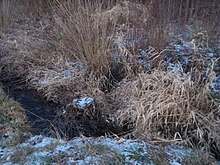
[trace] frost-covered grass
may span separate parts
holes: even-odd
[[[126,165],[133,164],[139,165],[144,164],[151,164],[158,165],[162,163],[169,165],[180,165],[189,162],[193,165],[199,162],[203,162],[205,164],[211,163],[215,163],[215,160],[210,157],[206,156],[201,156],[202,153],[196,152],[191,149],[172,145],[164,147],[161,147],[154,145],[141,141],[128,140],[124,139],[115,140],[107,138],[102,137],[98,138],[88,138],[82,137],[73,139],[69,141],[65,141],[41,136],[35,136],[22,143],[15,147],[7,148],[0,148],[0,156],[1,160],[0,163],[4,164],[8,163],[15,164],[32,164],[30,163],[38,164],[42,163],[51,164],[75,164],[79,165],[88,164],[95,164],[99,165],[106,164],[114,164],[121,165],[128,164]]]

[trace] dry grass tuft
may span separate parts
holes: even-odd
[[[138,74],[136,77],[129,79],[125,79],[113,94],[114,98],[120,106],[116,112],[119,125],[126,126],[132,129],[130,137],[139,138],[150,140],[157,142],[175,142],[185,144],[192,146],[198,145],[210,150],[212,144],[215,143],[215,146],[219,146],[220,133],[219,128],[219,109],[214,105],[212,100],[209,99],[208,83],[203,84],[197,79],[193,81],[191,76],[187,75],[165,71],[155,69],[151,74],[143,73]]]
[[[50,60],[47,67],[43,66],[37,66],[31,69],[28,76],[28,81],[30,85],[36,89],[49,100],[53,100],[54,102],[58,102],[65,105],[69,104],[72,100],[74,98],[81,96],[87,95],[96,97],[98,100],[104,97],[104,93],[98,88],[101,86],[101,79],[96,78],[94,74],[87,72],[87,63],[82,61],[72,61],[69,59],[61,56],[57,56]]]
[[[86,61],[89,67],[88,69],[98,75],[102,74],[106,74],[109,70],[112,60],[109,52],[112,48],[112,39],[114,35],[115,25],[116,20],[110,22],[110,21],[97,24],[97,21],[100,22],[102,21],[93,15],[102,14],[103,10],[102,4],[97,1],[93,2],[85,1],[86,2],[69,0],[64,3],[57,1],[56,5],[55,10],[56,15],[55,20],[58,26],[58,35],[61,37],[59,45],[63,45],[64,49],[71,50],[71,56],[80,61]],[[62,31],[62,33],[59,32]]]
[[[87,85],[85,80],[84,79],[86,72],[86,64],[85,64],[78,62],[71,62],[65,59],[65,57],[58,57],[51,60],[47,67],[43,66],[37,66],[32,69],[28,77],[29,83],[30,84],[36,89],[40,92],[42,92],[44,96],[45,95],[48,100],[52,100],[57,101],[63,98],[62,97],[64,91],[69,92],[67,91],[71,92],[76,96],[80,95],[79,94],[81,89],[86,87]],[[61,89],[62,87],[62,93],[58,93]],[[71,91],[74,90],[75,92]]]

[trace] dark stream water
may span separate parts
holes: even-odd
[[[54,103],[50,102],[46,102],[43,98],[38,95],[36,91],[32,90],[22,89],[18,89],[7,87],[6,89],[5,87],[5,92],[12,98],[21,104],[21,105],[25,110],[29,123],[30,127],[30,132],[33,134],[47,134],[50,129],[52,125],[53,124],[51,124],[55,116],[56,111],[62,108],[58,105]]]
[[[82,114],[75,117],[73,111],[67,111],[63,113],[64,108],[60,105],[53,102],[46,102],[46,100],[35,91],[26,89],[25,88],[19,89],[9,86],[5,87],[5,91],[9,96],[16,101],[21,104],[25,111],[29,123],[30,129],[29,131],[34,135],[42,135],[57,136],[64,137],[70,139],[81,135],[82,134],[85,136],[95,136],[95,137],[103,135],[107,132],[111,132],[118,133],[118,128],[113,128],[111,124],[102,119],[101,113],[95,118],[91,119],[90,116],[83,116]]]

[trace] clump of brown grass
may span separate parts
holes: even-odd
[[[220,137],[218,117],[220,112],[215,105],[214,107],[213,101],[209,99],[208,83],[202,84],[199,79],[195,79],[195,77],[193,82],[191,75],[185,75],[180,72],[176,73],[155,69],[149,74],[145,73],[141,73],[134,77],[129,79],[125,79],[115,91],[113,94],[114,98],[120,106],[116,112],[117,119],[119,125],[126,126],[131,128],[131,133],[127,135],[136,138],[141,138],[157,142],[176,142],[193,146],[198,145],[210,150],[210,147],[213,142],[218,146]]]
[[[52,100],[66,105],[72,101],[71,99],[75,98],[80,96],[87,95],[93,96],[97,98],[102,98],[104,93],[99,89],[100,84],[101,80],[97,78],[91,73],[87,73],[87,63],[82,61],[72,61],[69,59],[61,56],[57,56],[48,62],[50,62],[47,67],[43,66],[37,66],[31,69],[28,76],[28,83],[32,86],[37,90],[49,100]]]
[[[152,5],[149,1],[144,4],[139,2],[123,1],[124,2],[119,2],[114,6],[110,7],[105,10],[101,12],[94,13],[93,16],[95,22],[98,26],[102,26],[107,25],[111,22],[115,22],[116,25],[113,37],[111,42],[113,43],[115,49],[111,51],[113,58],[110,67],[111,67],[110,71],[113,77],[119,76],[124,77],[130,74],[136,73],[140,71],[141,66],[138,66],[138,51],[141,49],[145,49],[151,45],[155,46],[158,49],[151,53],[152,56],[149,58],[154,58],[158,55],[159,58],[159,53],[156,54],[154,53],[163,48],[164,48],[167,43],[167,37],[165,32],[161,28],[155,19],[152,15]],[[114,67],[118,69],[115,74]]]
[[[97,24],[97,20],[98,22],[102,21],[93,15],[100,13],[104,10],[101,3],[97,1],[93,2],[85,1],[86,2],[69,0],[64,3],[57,1],[55,11],[56,15],[55,20],[58,26],[62,33],[59,33],[61,40],[63,46],[72,51],[71,56],[78,60],[87,62],[90,70],[95,73],[100,74],[105,74],[109,69],[111,65],[112,60],[109,52],[112,48],[112,39],[114,35],[115,24],[116,20],[109,22],[104,22],[101,24]]]
[[[76,90],[74,95],[78,96],[81,88],[85,88],[86,84],[85,80],[83,79],[86,73],[86,67],[87,66],[82,63],[78,62],[71,62],[65,59],[65,57],[60,56],[60,59],[58,55],[57,58],[54,58],[50,60],[48,66],[37,66],[31,69],[31,70],[28,77],[29,83],[30,84],[36,89],[44,95],[49,100],[51,99],[55,101],[59,100],[61,95],[57,93],[62,87],[62,93],[65,91],[70,91],[74,94],[73,90]],[[71,90],[70,90],[71,85],[73,89]]]
[[[152,7],[151,3],[142,4],[138,2],[134,3],[134,2],[127,1],[112,3],[105,3],[97,1],[91,3],[87,1],[83,3],[79,1],[72,1],[70,0],[64,3],[57,0],[55,11],[56,14],[55,21],[58,26],[57,28],[59,37],[57,46],[64,50],[68,50],[69,56],[81,61],[86,61],[88,65],[88,70],[100,75],[105,75],[109,73],[114,66],[121,62],[116,60],[116,52],[123,46],[133,54],[136,54],[139,48],[145,48],[150,45],[156,46],[158,49],[162,49],[167,43],[166,35],[158,24],[154,17],[152,15]]]

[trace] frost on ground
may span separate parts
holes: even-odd
[[[98,138],[87,138],[83,137],[74,139],[69,141],[66,141],[49,137],[38,135],[30,138],[23,143],[17,145],[17,146],[6,148],[0,147],[0,163],[6,165],[10,165],[23,164],[27,165],[40,164],[75,164],[79,165],[90,164],[125,164],[129,165],[134,164],[155,164],[162,161],[166,164],[177,165],[181,165],[184,160],[185,159],[193,156],[195,153],[192,149],[171,145],[162,148],[142,141],[127,140],[123,139],[116,140],[102,137]]]
[[[149,47],[146,49],[140,49],[138,56],[140,65],[147,70],[153,68],[154,60],[161,59],[160,65],[163,69],[167,69],[175,72],[176,73],[178,72],[186,75],[188,74],[192,74],[192,68],[196,68],[200,71],[201,75],[201,81],[204,82],[209,78],[206,76],[211,76],[212,80],[210,84],[210,89],[213,94],[220,96],[220,67],[219,50],[220,50],[218,45],[210,44],[208,37],[208,31],[203,30],[196,32],[194,31],[192,26],[188,25],[179,32],[175,32],[171,29],[178,26],[174,24],[169,24],[167,28],[168,34],[168,38],[169,44],[165,49],[160,52],[156,52],[155,48]],[[154,58],[152,59],[152,53]],[[156,56],[154,57],[154,53]]]

